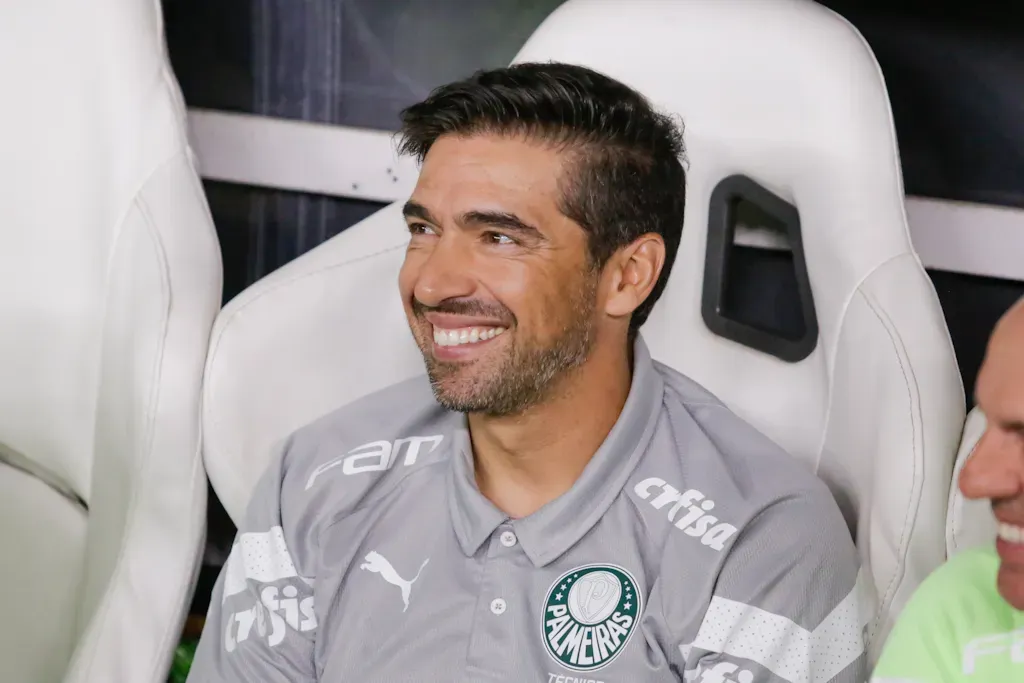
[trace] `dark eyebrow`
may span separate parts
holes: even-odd
[[[467,212],[458,216],[457,223],[463,226],[485,226],[497,228],[535,239],[540,240],[545,239],[543,233],[536,227],[524,221],[514,214],[508,212],[479,210]],[[432,215],[427,208],[415,201],[409,199],[403,207],[403,215],[406,219],[413,218],[438,226],[439,222]]]
[[[409,200],[404,204],[402,213],[405,218],[416,218],[425,221],[434,225],[438,225],[438,221],[435,220],[427,209],[422,205],[414,201]]]
[[[468,225],[487,226],[501,229],[538,240],[544,239],[543,233],[536,227],[527,223],[512,213],[496,211],[471,211],[458,216],[458,222],[462,225]]]

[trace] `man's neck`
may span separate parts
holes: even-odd
[[[619,417],[629,392],[632,375],[629,356],[620,349],[600,351],[596,348],[584,365],[564,377],[545,402],[517,415],[497,417],[474,414],[467,416],[472,441],[477,484],[482,494],[513,519],[528,516],[570,489],[605,439]]]

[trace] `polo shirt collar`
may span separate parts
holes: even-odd
[[[574,546],[603,516],[619,494],[642,457],[652,436],[661,408],[664,386],[644,341],[638,336],[634,346],[634,369],[629,394],[619,417],[607,437],[570,490],[529,516],[512,521],[479,492],[475,479],[471,443],[467,429],[463,428],[456,438],[448,481],[450,491],[449,506],[454,529],[463,552],[468,556],[474,555],[497,527],[506,522],[510,523],[524,551],[534,565],[538,567],[548,564]]]
[[[476,485],[471,442],[466,425],[456,434],[450,468],[448,472],[449,506],[453,527],[463,552],[471,558],[496,529],[509,518],[480,492]]]

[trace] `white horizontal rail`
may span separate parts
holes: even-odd
[[[388,203],[409,196],[419,173],[413,159],[396,155],[392,132],[215,111],[194,109],[189,112],[190,133],[202,176],[212,180]],[[913,243],[925,266],[939,270],[1024,281],[1024,210],[907,196],[906,206]],[[762,231],[740,234],[738,242],[768,248],[780,248],[771,235]]]
[[[201,174],[208,179],[288,190],[385,202],[390,202],[410,195],[419,172],[414,159],[396,154],[392,132],[205,110],[189,110],[189,120],[192,145],[198,159]]]

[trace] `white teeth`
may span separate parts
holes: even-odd
[[[1020,543],[1024,542],[1024,528],[1005,523],[1000,523],[998,526],[998,537],[1003,540],[1012,543]]]
[[[507,328],[499,327],[486,327],[482,328],[478,327],[446,330],[434,327],[434,342],[440,346],[454,346],[474,343],[491,339],[501,334]]]

